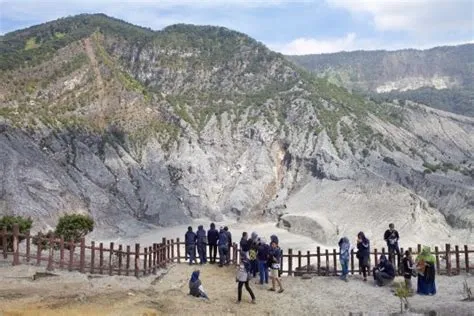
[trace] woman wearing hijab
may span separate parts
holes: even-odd
[[[416,267],[418,274],[417,289],[417,293],[421,295],[436,295],[435,276],[435,257],[431,254],[430,247],[424,246],[421,252],[416,259]]]
[[[363,275],[363,281],[366,282],[367,280],[367,273],[369,268],[370,248],[370,241],[368,240],[363,232],[359,232],[357,236],[357,247],[358,251],[357,253],[357,257],[359,261],[359,267]]]
[[[202,284],[199,278],[200,272],[201,271],[197,270],[192,273],[189,283],[190,294],[189,292],[189,294],[195,297],[199,297],[207,299],[209,299],[203,288]]]

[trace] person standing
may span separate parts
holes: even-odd
[[[271,273],[272,287],[268,290],[272,291],[276,291],[276,284],[278,284],[279,288],[278,293],[282,293],[284,291],[281,280],[279,276],[280,265],[282,257],[282,252],[276,241],[275,240],[271,242],[271,246],[269,254],[270,260],[271,266],[270,264]]]
[[[357,236],[357,247],[358,251],[357,253],[357,257],[359,261],[359,267],[363,275],[363,281],[366,282],[367,280],[367,273],[369,268],[370,254],[370,243],[369,238],[368,240],[363,232],[359,232]]]
[[[339,241],[338,246],[339,244],[339,257],[342,269],[342,273],[340,277],[341,280],[348,281],[348,271],[350,254],[350,250],[351,246],[348,238],[346,237],[342,237]]]
[[[242,235],[240,242],[240,252],[241,258],[249,258],[249,253],[250,247],[248,238],[248,234],[247,232],[243,232]]]
[[[435,295],[436,293],[435,276],[436,272],[435,267],[435,257],[431,253],[430,247],[425,246],[417,257],[416,260],[416,266],[418,274],[417,289],[417,294],[424,295]]]
[[[196,257],[195,259],[196,253],[195,254],[196,249],[196,246],[197,236],[193,231],[191,226],[189,226],[187,231],[185,235],[185,245],[186,253],[189,259],[189,265],[193,265],[193,260],[196,264]]]
[[[219,259],[220,259],[219,263],[219,267],[223,267],[222,266],[227,264],[227,259],[229,251],[228,244],[228,235],[226,231],[222,228],[220,228],[219,233],[218,243],[219,255]]]
[[[380,259],[379,263],[373,270],[373,274],[374,280],[377,286],[383,286],[389,283],[394,280],[395,276],[395,272],[394,268],[392,264],[386,257],[383,253],[380,257]]]
[[[224,229],[227,235],[228,245],[228,255],[226,257],[226,265],[229,265],[230,263],[230,251],[232,248],[232,235],[229,230],[227,226],[225,226]]]
[[[251,269],[251,276],[255,278],[258,271],[258,262],[257,258],[258,246],[258,235],[256,232],[252,232],[251,237],[248,242],[249,246],[249,257]]]
[[[248,259],[247,258],[243,258],[238,268],[236,278],[236,282],[238,282],[238,298],[236,303],[238,304],[241,302],[242,296],[242,288],[245,284],[245,287],[252,299],[251,303],[254,304],[256,303],[256,299],[254,294],[249,284],[250,274],[250,263]]]
[[[389,257],[390,262],[395,266],[395,263],[398,268],[400,268],[400,262],[401,256],[398,241],[399,243],[399,234],[397,230],[395,230],[395,227],[393,223],[389,223],[389,229],[385,231],[384,236],[384,240],[386,241],[388,249]],[[395,255],[396,253],[397,260],[395,260]]]
[[[219,237],[219,233],[215,227],[215,223],[210,223],[210,228],[207,233],[207,236],[209,248],[209,252],[210,262],[211,264],[215,264],[216,262],[217,250],[217,246]]]
[[[409,250],[406,250],[403,259],[402,258],[403,274],[404,278],[406,287],[409,291],[411,294],[413,291],[411,279],[415,271],[415,268],[411,254]]]
[[[206,232],[203,227],[203,225],[199,225],[198,228],[196,235],[197,235],[197,248],[200,261],[200,264],[205,264],[207,261],[207,255],[206,251],[207,243],[207,237]]]
[[[264,238],[260,238],[260,241],[257,253],[258,267],[260,278],[260,283],[261,285],[266,284],[268,284],[268,266],[267,264],[269,256],[269,247],[266,243]]]

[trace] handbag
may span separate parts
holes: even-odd
[[[280,268],[280,264],[276,263],[273,263],[271,267],[272,269],[279,270]]]

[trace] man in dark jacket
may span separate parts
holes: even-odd
[[[207,234],[209,249],[210,263],[214,264],[215,262],[216,264],[217,249],[217,245],[219,237],[219,233],[215,227],[215,226],[214,222],[210,224],[210,228],[207,233]]]
[[[193,261],[197,264],[195,256],[196,247],[197,235],[192,231],[192,227],[190,225],[185,235],[185,243],[186,253],[189,258],[189,264],[192,265]]]
[[[383,286],[391,282],[395,277],[395,271],[393,266],[391,262],[387,259],[385,255],[381,255],[379,264],[373,269],[373,275],[377,286]]]
[[[219,232],[218,246],[219,252],[220,261],[219,263],[219,267],[222,267],[224,264],[227,265],[229,253],[228,240],[228,235],[226,231],[222,228],[221,228]]]
[[[225,226],[224,229],[225,233],[226,232],[228,240],[228,251],[229,253],[231,248],[232,250],[232,236],[227,226]],[[230,263],[230,255],[227,255],[226,260],[227,258],[226,264],[229,265]]]
[[[250,246],[248,240],[248,234],[247,232],[243,232],[242,237],[240,241],[240,252],[241,258],[244,258],[249,259],[249,255],[248,253],[250,249]],[[250,263],[249,264],[250,266]]]
[[[206,231],[203,229],[203,225],[200,225],[196,234],[197,236],[197,247],[198,253],[200,260],[200,264],[205,264],[207,261],[206,251],[207,241]]]
[[[385,231],[384,236],[384,240],[386,241],[388,249],[390,263],[391,261],[394,266],[396,261],[398,267],[400,267],[400,262],[401,258],[399,246],[398,241],[399,243],[399,234],[397,230],[395,230],[393,222],[389,224],[389,229]],[[395,252],[397,256],[397,260],[395,260]]]
[[[269,254],[270,248],[263,238],[261,238],[260,241],[257,253],[258,267],[259,272],[260,276],[260,284],[264,285],[264,283],[268,284],[268,264]]]

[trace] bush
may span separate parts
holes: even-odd
[[[3,227],[6,227],[8,232],[13,232],[13,228],[14,224],[18,224],[19,228],[20,234],[23,234],[30,230],[33,222],[31,218],[25,218],[21,216],[11,216],[7,215],[0,218],[0,229],[3,229]],[[9,236],[7,239],[7,251],[13,251],[13,236]],[[4,246],[3,245],[3,240],[1,237],[0,242],[0,247]],[[26,238],[23,237],[19,237],[20,242]]]
[[[94,222],[92,218],[86,215],[76,214],[68,214],[60,218],[55,231],[55,236],[62,236],[65,241],[70,241],[79,242],[81,238],[82,238],[90,232],[93,231],[94,226]]]

